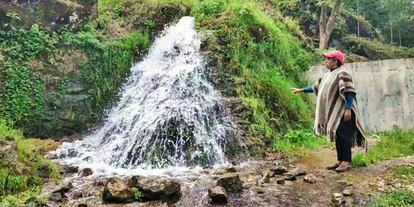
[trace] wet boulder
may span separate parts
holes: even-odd
[[[61,184],[56,186],[52,189],[50,194],[49,196],[49,200],[60,202],[61,201],[68,196],[65,195],[73,188],[73,186],[71,182],[67,182],[65,183],[61,183]]]
[[[161,200],[166,202],[173,203],[177,202],[181,196],[181,185],[176,181],[165,178],[157,177],[143,177],[133,176],[130,181],[130,186],[138,189],[142,194],[141,201],[150,201]]]
[[[239,193],[241,192],[243,188],[243,184],[242,181],[241,181],[238,173],[230,173],[222,175],[218,178],[217,183],[218,186],[221,186],[227,190],[228,192]]]
[[[104,189],[102,194],[102,198],[104,202],[115,203],[124,203],[133,202],[134,200],[134,195],[131,189],[128,184],[128,182],[117,178],[111,178],[106,181]]]
[[[287,168],[283,166],[278,166],[271,169],[271,171],[272,171],[277,175],[281,175],[287,172],[288,172]]]
[[[228,202],[228,196],[226,190],[221,186],[216,186],[216,187],[208,189],[208,193],[210,200],[212,204],[224,204]]]
[[[63,165],[59,165],[58,168],[59,173],[61,174],[65,174],[78,173],[79,169],[77,166]]]
[[[92,175],[93,173],[92,169],[88,168],[86,168],[82,169],[79,173],[79,176],[82,177],[86,177]]]

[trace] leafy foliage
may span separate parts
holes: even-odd
[[[316,149],[320,147],[328,146],[329,142],[324,138],[319,138],[314,135],[313,132],[305,130],[289,130],[287,133],[282,136],[278,137],[274,142],[274,148],[279,151],[285,152],[294,155],[299,155],[303,154],[308,150],[312,149]]]
[[[402,190],[398,190],[387,194],[383,194],[375,198],[373,202],[372,206],[377,207],[387,207],[391,206],[400,207],[406,207],[413,206],[414,204],[414,193],[410,191]]]
[[[4,85],[2,87],[3,92],[0,97],[1,101],[0,106],[0,114],[5,118],[16,123],[19,126],[31,123],[43,114],[43,108],[45,101],[45,87],[43,81],[36,74],[29,70],[27,62],[34,58],[41,53],[48,53],[53,48],[57,41],[55,34],[50,35],[40,29],[38,25],[34,25],[29,29],[21,29],[17,31],[10,30],[0,31],[0,47],[3,48],[4,58],[2,73],[5,79]]]
[[[134,195],[135,200],[137,201],[141,201],[142,197],[143,196],[141,191],[137,188],[132,188],[132,191]]]

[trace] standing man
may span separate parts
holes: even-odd
[[[311,86],[304,88],[292,88],[294,94],[301,92],[308,93],[314,93],[317,97],[315,116],[314,132],[318,136],[326,135],[332,142],[336,141],[336,147],[338,162],[331,166],[327,167],[327,169],[339,172],[345,172],[351,168],[352,154],[351,148],[356,145],[361,146],[365,146],[365,135],[360,121],[357,103],[355,100],[356,92],[353,82],[353,77],[346,69],[342,67],[345,63],[345,57],[343,53],[339,51],[322,54],[325,60],[325,65],[328,71]]]

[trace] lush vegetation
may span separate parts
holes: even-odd
[[[49,35],[41,30],[36,24],[29,29],[4,31],[0,30],[0,48],[3,58],[1,71],[5,81],[1,89],[0,116],[10,121],[16,122],[22,125],[31,123],[43,114],[43,107],[45,100],[45,89],[44,82],[34,73],[28,67],[28,61],[34,58],[41,52],[48,53],[51,47],[56,43],[56,39],[54,35]]]
[[[410,0],[389,1],[365,0],[345,0],[340,13],[337,17],[335,23],[335,27],[332,33],[330,43],[330,47],[340,49],[350,54],[354,54],[365,57],[365,59],[355,58],[349,58],[348,61],[374,60],[413,57],[413,48],[412,27],[408,26],[413,24],[411,18],[414,7],[412,4],[406,5]],[[295,22],[300,32],[303,41],[312,46],[317,47],[319,40],[318,25],[321,1],[317,0],[308,0],[304,3],[300,1],[284,0],[272,1],[274,4],[282,13],[286,23],[291,22]],[[327,7],[333,7],[334,0],[323,1]],[[391,44],[390,29],[393,26],[393,44]],[[396,12],[395,8],[400,8],[400,12]],[[399,40],[401,36],[401,45]]]
[[[367,166],[376,162],[390,159],[403,156],[414,155],[414,133],[411,131],[406,132],[401,130],[392,131],[379,133],[379,137],[378,143],[371,148],[369,148],[367,153],[357,153],[353,158],[352,164],[355,166]]]
[[[378,196],[374,198],[372,207],[373,206],[378,207],[399,206],[403,207],[404,206],[414,206],[414,192],[404,189],[397,189],[399,190],[394,190],[393,192],[385,194],[381,194]],[[391,177],[396,178],[398,178],[399,181],[404,183],[404,184],[408,185],[412,184],[412,181],[414,177],[414,167],[410,166],[398,166],[394,168],[390,169]]]
[[[330,144],[325,137],[316,137],[312,131],[308,130],[290,130],[282,136],[280,136],[275,140],[273,145],[276,150],[281,151],[287,153],[291,155],[305,155],[308,151],[317,149],[322,147],[326,147],[330,146]]]
[[[132,188],[132,189],[134,196],[135,200],[137,201],[141,201],[142,197],[143,196],[141,191],[137,188]]]
[[[406,207],[413,206],[414,204],[414,193],[410,191],[398,190],[387,194],[383,194],[378,197],[374,199],[372,206],[377,207],[388,207],[392,206],[399,207]]]
[[[0,206],[17,206],[41,204],[45,202],[45,199],[39,195],[41,187],[43,182],[42,177],[46,176],[50,179],[59,179],[59,174],[55,165],[50,161],[43,157],[43,153],[57,147],[57,144],[51,141],[42,141],[24,138],[21,131],[12,129],[7,126],[4,120],[0,120],[0,141],[1,145],[0,150],[0,154],[2,158],[0,161]]]
[[[247,126],[248,134],[253,142],[257,138],[259,142],[252,144],[268,143],[277,138],[278,134],[286,132],[288,129],[309,127],[311,111],[307,99],[300,96],[292,96],[290,89],[298,83],[304,85],[305,81],[302,77],[302,72],[306,70],[312,61],[311,52],[306,50],[304,45],[294,36],[294,32],[276,16],[270,16],[265,13],[260,2],[246,1],[220,1],[210,0],[196,3],[191,13],[195,16],[199,29],[207,35],[207,46],[205,50],[209,51],[209,56],[217,70],[217,83],[225,95],[238,97],[247,106],[251,113],[246,113],[243,117]]]
[[[55,32],[35,24],[28,28],[20,25],[17,17],[11,26],[0,32],[1,75],[0,115],[10,123],[17,127],[24,127],[25,129],[36,128],[39,120],[49,120],[50,110],[70,110],[70,106],[63,105],[63,99],[66,92],[66,87],[69,81],[79,80],[90,89],[88,92],[92,98],[89,102],[88,114],[76,114],[71,120],[82,122],[83,125],[100,117],[105,109],[117,95],[120,84],[128,73],[131,65],[138,57],[136,51],[144,53],[150,45],[150,39],[149,31],[145,28],[139,31],[129,31],[125,34],[117,38],[107,33],[112,20],[122,22],[123,20],[119,15],[119,8],[112,11],[103,10],[97,19],[89,22],[79,30],[74,30],[63,28],[59,31]],[[69,56],[75,54],[86,57],[71,61],[78,61],[72,64],[76,65],[76,71],[65,72],[65,63],[62,56]]]
[[[414,5],[411,0],[386,0],[382,1],[372,0],[345,0],[345,8],[353,14],[357,15],[369,22],[381,33],[382,41],[388,43],[408,47],[414,47],[414,38],[412,34],[414,30],[412,26],[414,23],[412,16],[414,12]]]

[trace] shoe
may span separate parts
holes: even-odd
[[[351,166],[349,165],[345,167],[339,167],[334,170],[337,172],[346,172],[350,170],[351,168]]]
[[[334,170],[341,165],[338,163],[335,164],[331,166],[326,167],[327,170]]]

